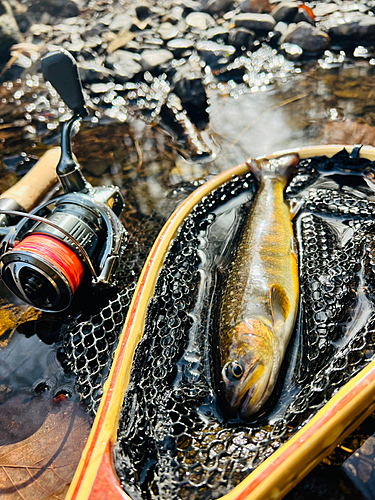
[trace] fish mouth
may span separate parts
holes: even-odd
[[[255,402],[251,405],[251,401],[254,396],[260,381],[251,386],[245,393],[243,397],[242,397],[238,406],[238,416],[243,420],[247,419],[261,409],[266,398],[265,399],[270,382],[270,377],[269,375],[267,382],[262,390],[262,392]]]

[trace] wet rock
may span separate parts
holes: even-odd
[[[283,22],[288,23],[292,22],[298,12],[298,4],[295,2],[289,2],[285,1],[287,2],[282,2],[273,10],[272,15],[277,22]]]
[[[310,24],[313,26],[315,26],[315,21],[309,14],[305,9],[300,6],[296,15],[293,20],[293,22],[297,24],[301,22],[305,22]]]
[[[124,50],[116,50],[115,52],[107,56],[106,61],[106,65],[113,70],[117,81],[125,82],[130,80],[136,75],[142,71],[141,58],[139,54]]]
[[[190,26],[194,28],[196,28],[202,31],[204,31],[208,29],[216,26],[216,22],[215,21],[209,14],[201,12],[191,12],[186,18],[186,23]]]
[[[255,33],[252,31],[245,28],[235,28],[230,31],[228,39],[228,43],[235,47],[237,49],[241,49],[243,46],[246,50],[252,48],[255,38]]]
[[[220,27],[215,27],[217,28],[212,28],[208,30],[204,33],[204,37],[208,40],[210,40],[216,42],[226,43],[228,39],[228,30],[224,28]]]
[[[206,1],[202,9],[210,14],[218,14],[222,12],[226,12],[233,4],[233,0],[210,0]]]
[[[170,50],[175,56],[176,57],[181,57],[185,52],[190,50],[195,46],[195,42],[192,40],[190,40],[182,38],[177,38],[169,41],[168,40],[167,46],[168,50]]]
[[[281,44],[286,43],[296,44],[303,49],[303,51],[314,54],[318,54],[324,52],[330,45],[330,38],[325,32],[318,28],[312,26],[304,21],[296,25],[292,25],[283,36],[280,41]]]
[[[140,21],[144,21],[145,20],[150,16],[151,12],[150,7],[146,4],[141,4],[143,5],[139,5],[135,8],[135,12],[137,17]]]
[[[165,22],[161,24],[157,30],[157,31],[161,37],[164,41],[170,40],[177,37],[179,33],[179,29],[174,25],[169,22]]]
[[[79,68],[79,72],[82,82],[88,83],[103,82],[107,82],[111,80],[113,76],[113,72],[100,64],[94,60],[95,61],[86,61],[78,63]]]
[[[142,41],[141,45],[143,49],[153,49],[153,50],[161,48],[164,44],[164,41],[160,38],[156,36],[155,37],[155,32],[152,30],[146,30],[146,31],[142,33]]]
[[[330,37],[334,40],[341,40],[357,42],[360,41],[371,41],[375,39],[375,17],[366,15],[359,13],[347,13],[341,17],[337,17],[330,19],[329,32]]]
[[[74,0],[33,0],[30,5],[29,10],[30,12],[37,13],[41,14],[46,12],[52,16],[59,17],[74,17],[78,16],[80,12],[78,3]]]
[[[5,59],[8,57],[10,48],[13,44],[18,43],[22,40],[22,37],[12,12],[11,8],[9,4],[6,0],[0,1],[0,59]]]
[[[285,43],[280,46],[280,51],[286,58],[287,59],[293,61],[297,60],[301,58],[303,54],[303,49],[298,45],[290,43]]]
[[[285,34],[288,29],[288,24],[287,24],[283,22],[278,22],[274,28],[274,33],[278,33],[281,35]]]
[[[197,50],[203,60],[214,70],[220,67],[229,63],[230,57],[234,54],[236,50],[234,46],[228,45],[223,45],[210,41],[199,41],[196,45]]]
[[[273,30],[276,23],[275,19],[269,14],[262,14],[246,13],[236,15],[234,18],[235,27],[243,27],[255,32],[256,33],[266,33]]]
[[[183,0],[180,2],[178,2],[178,5],[183,8],[183,10],[182,17],[186,18],[190,13],[195,12],[199,12],[202,10],[202,6],[200,1],[194,0]]]
[[[152,71],[159,66],[163,65],[173,59],[173,53],[166,49],[162,49],[158,50],[146,50],[142,52],[141,57],[140,63],[145,71]]]
[[[271,8],[269,0],[244,0],[246,1],[242,2],[240,6],[241,12],[246,13],[269,13],[271,10]]]
[[[201,78],[201,70],[199,66],[196,66],[191,63],[186,63],[183,67],[179,68],[174,78],[173,91],[180,99],[185,110],[193,123],[200,129],[205,129],[209,122],[209,116],[206,110],[208,106],[206,91]]]
[[[336,12],[340,9],[339,5],[335,3],[319,3],[314,7],[313,11],[315,16],[318,17],[324,17]]]
[[[117,14],[113,19],[109,26],[110,31],[118,32],[124,30],[130,30],[131,27],[133,23],[132,18],[127,14]]]

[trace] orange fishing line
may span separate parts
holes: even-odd
[[[52,237],[41,234],[34,234],[27,237],[15,246],[13,250],[24,251],[38,255],[42,257],[54,266],[61,270],[64,275],[68,280],[71,286],[73,294],[74,294],[82,280],[84,272],[82,264],[77,255],[66,245],[62,242]]]

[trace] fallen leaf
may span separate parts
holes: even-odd
[[[134,33],[127,30],[122,30],[116,38],[109,43],[107,51],[109,55],[118,49],[127,45],[133,39],[135,35]]]
[[[48,407],[48,412],[42,424],[34,433],[25,439],[20,440],[11,444],[0,446],[0,498],[6,500],[63,500],[71,482],[90,431],[91,419],[84,411],[80,404],[69,402],[64,399],[57,401],[46,401],[41,399],[40,403],[42,410],[37,408],[38,405],[34,398],[33,408],[30,409],[30,413],[35,413],[35,418],[39,418]]]

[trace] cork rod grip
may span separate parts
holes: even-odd
[[[58,180],[56,172],[56,167],[59,161],[61,152],[59,147],[48,150],[34,166],[19,182],[0,195],[0,199],[5,198],[14,200],[27,212],[39,204],[44,197],[51,190]]]

